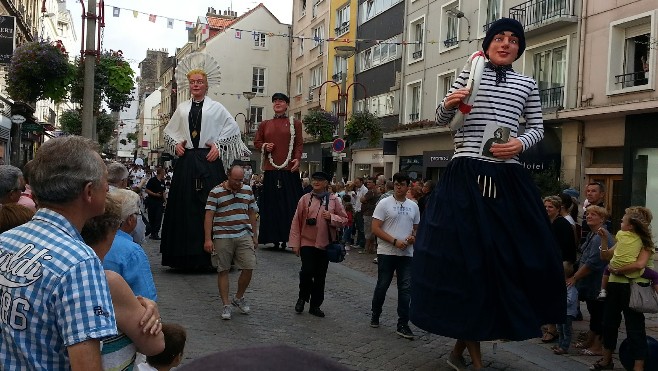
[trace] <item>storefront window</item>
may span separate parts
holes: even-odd
[[[658,148],[646,148],[644,149],[638,149],[636,153],[633,157],[634,164],[633,164],[631,205],[636,205],[645,206],[655,212],[658,208],[658,200],[655,196],[658,192]],[[654,218],[652,222],[652,230],[656,231],[658,227],[658,218]],[[654,195],[651,197],[648,195]]]
[[[371,165],[369,164],[356,164],[355,167],[355,173],[356,171],[355,177],[369,177],[371,174]]]
[[[412,180],[423,180],[423,158],[422,154],[417,156],[400,156],[400,167],[399,171],[408,175],[409,175]]]

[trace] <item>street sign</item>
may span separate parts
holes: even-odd
[[[15,114],[16,115],[12,115],[10,119],[12,123],[19,124],[25,123],[26,119],[25,117],[21,115]]]
[[[333,141],[332,146],[333,151],[337,152],[341,152],[346,149],[344,148],[346,147],[345,140],[341,138],[338,138]]]

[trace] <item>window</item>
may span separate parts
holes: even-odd
[[[320,25],[316,28],[313,28],[313,48],[317,47],[322,45],[324,41],[324,25]]]
[[[341,82],[343,78],[347,76],[347,60],[344,58],[340,58],[342,57],[335,56],[334,59],[334,72],[332,78],[332,80],[337,82]]]
[[[264,33],[259,32],[255,32],[253,33],[254,43],[254,47],[257,48],[265,48],[266,46],[266,34]]]
[[[438,75],[437,78],[438,83],[437,88],[437,99],[436,106],[444,99],[451,87],[454,82],[456,73],[455,69]]]
[[[350,16],[350,8],[349,4],[337,10],[336,14],[335,35],[339,36],[349,32]]]
[[[293,114],[293,118],[296,120],[301,121],[302,119],[302,117],[301,112],[296,112]]]
[[[651,33],[654,13],[651,11],[614,22],[610,27],[610,50],[615,52],[610,53],[607,94],[609,95],[649,89],[654,85],[654,78],[655,72],[649,67],[655,64],[655,53],[651,47],[651,42],[657,37]]]
[[[399,44],[401,39],[401,35],[393,37],[359,53],[357,57],[357,71],[362,72],[378,65],[390,62],[396,59],[401,58],[402,48]]]
[[[459,45],[459,18],[453,15],[458,12],[459,2],[454,1],[445,5],[441,8],[441,25],[442,45],[441,50],[445,50],[450,49]],[[447,13],[449,12],[454,12],[451,14]]]
[[[310,87],[314,88],[319,86],[322,82],[323,77],[322,75],[322,71],[323,69],[321,65],[311,69],[311,78]]]
[[[306,0],[300,0],[301,9],[300,12],[300,17],[301,17],[305,16],[306,12]]]
[[[413,63],[419,61],[423,59],[424,39],[425,20],[424,16],[413,21],[410,26],[410,30],[411,40],[414,44],[410,48],[409,63]]]
[[[566,78],[567,48],[565,44],[547,48],[532,55],[533,76],[538,85],[542,108],[563,107],[564,101],[564,94]]]
[[[482,26],[480,29],[481,32],[480,37],[484,37],[485,34],[489,27],[489,25],[502,16],[502,0],[480,0],[480,4],[479,8],[480,10],[479,19]]]
[[[253,67],[252,80],[252,92],[259,93],[264,93],[265,81],[265,68],[255,67]]]
[[[407,102],[406,109],[407,113],[406,122],[408,123],[418,121],[420,120],[422,97],[422,81],[417,81],[411,83],[407,85],[406,93],[407,97]]]
[[[373,97],[369,97],[364,100],[360,100],[356,102],[356,112],[362,112],[365,110],[372,113],[377,117],[383,117],[398,114],[397,110],[398,104],[399,90],[386,93]]]
[[[391,8],[395,5],[403,1],[401,0],[366,0],[359,5],[359,24],[362,24]]]
[[[304,52],[304,43],[303,34],[301,34],[297,40],[298,44],[298,56],[303,56]]]
[[[303,74],[300,74],[296,76],[296,94],[298,95],[302,94],[303,88]]]
[[[257,125],[259,123],[263,120],[263,117],[264,107],[256,106],[251,106],[250,117],[250,121],[252,125],[252,129],[254,129]]]
[[[312,11],[312,18],[316,18],[319,12],[319,1],[317,1],[313,4]]]

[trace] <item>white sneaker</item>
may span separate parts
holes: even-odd
[[[224,320],[229,320],[231,319],[232,311],[232,307],[229,305],[224,305],[222,311],[221,318]]]
[[[597,300],[604,300],[607,296],[607,294],[606,289],[601,289],[600,292],[597,297]]]
[[[248,314],[250,311],[250,307],[246,300],[244,296],[240,299],[238,299],[234,297],[232,301],[232,305],[237,307],[243,314]]]

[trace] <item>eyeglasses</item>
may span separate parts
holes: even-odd
[[[189,80],[189,84],[192,85],[204,85],[205,83],[205,81],[203,80]]]

